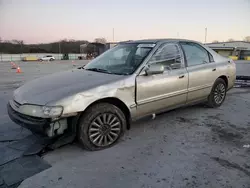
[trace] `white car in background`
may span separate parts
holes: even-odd
[[[39,58],[39,61],[51,61],[55,60],[55,56],[54,58],[52,55],[47,55],[41,58]]]

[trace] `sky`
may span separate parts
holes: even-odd
[[[112,43],[114,34],[114,41],[132,40],[154,38],[182,38],[205,42],[205,28],[207,28],[207,38],[206,42],[211,42],[215,40],[226,41],[231,38],[235,40],[242,40],[246,36],[250,36],[250,0],[0,0],[0,36],[2,40],[11,40],[13,39],[22,40],[26,43],[43,43],[56,41],[64,39],[86,40],[92,41],[96,38],[103,37]]]

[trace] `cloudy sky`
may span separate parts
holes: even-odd
[[[114,29],[114,40],[117,41],[133,39],[154,38],[186,38],[204,42],[205,34],[205,28],[207,28],[207,43],[216,40],[225,41],[231,38],[237,40],[241,40],[246,36],[250,36],[250,0],[0,0],[0,37],[4,40],[9,40],[13,39],[24,40],[25,43],[34,43],[55,41],[66,38],[71,39],[92,40],[98,37],[104,37],[109,41],[113,41],[113,27]]]

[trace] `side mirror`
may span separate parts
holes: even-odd
[[[147,75],[162,74],[164,71],[164,66],[159,64],[150,64],[152,65],[148,65],[148,66],[145,70],[146,75]]]

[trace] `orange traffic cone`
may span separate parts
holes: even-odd
[[[11,62],[11,67],[12,69],[16,69],[17,68],[15,63]]]
[[[18,65],[16,73],[21,73],[21,70],[19,66]]]

